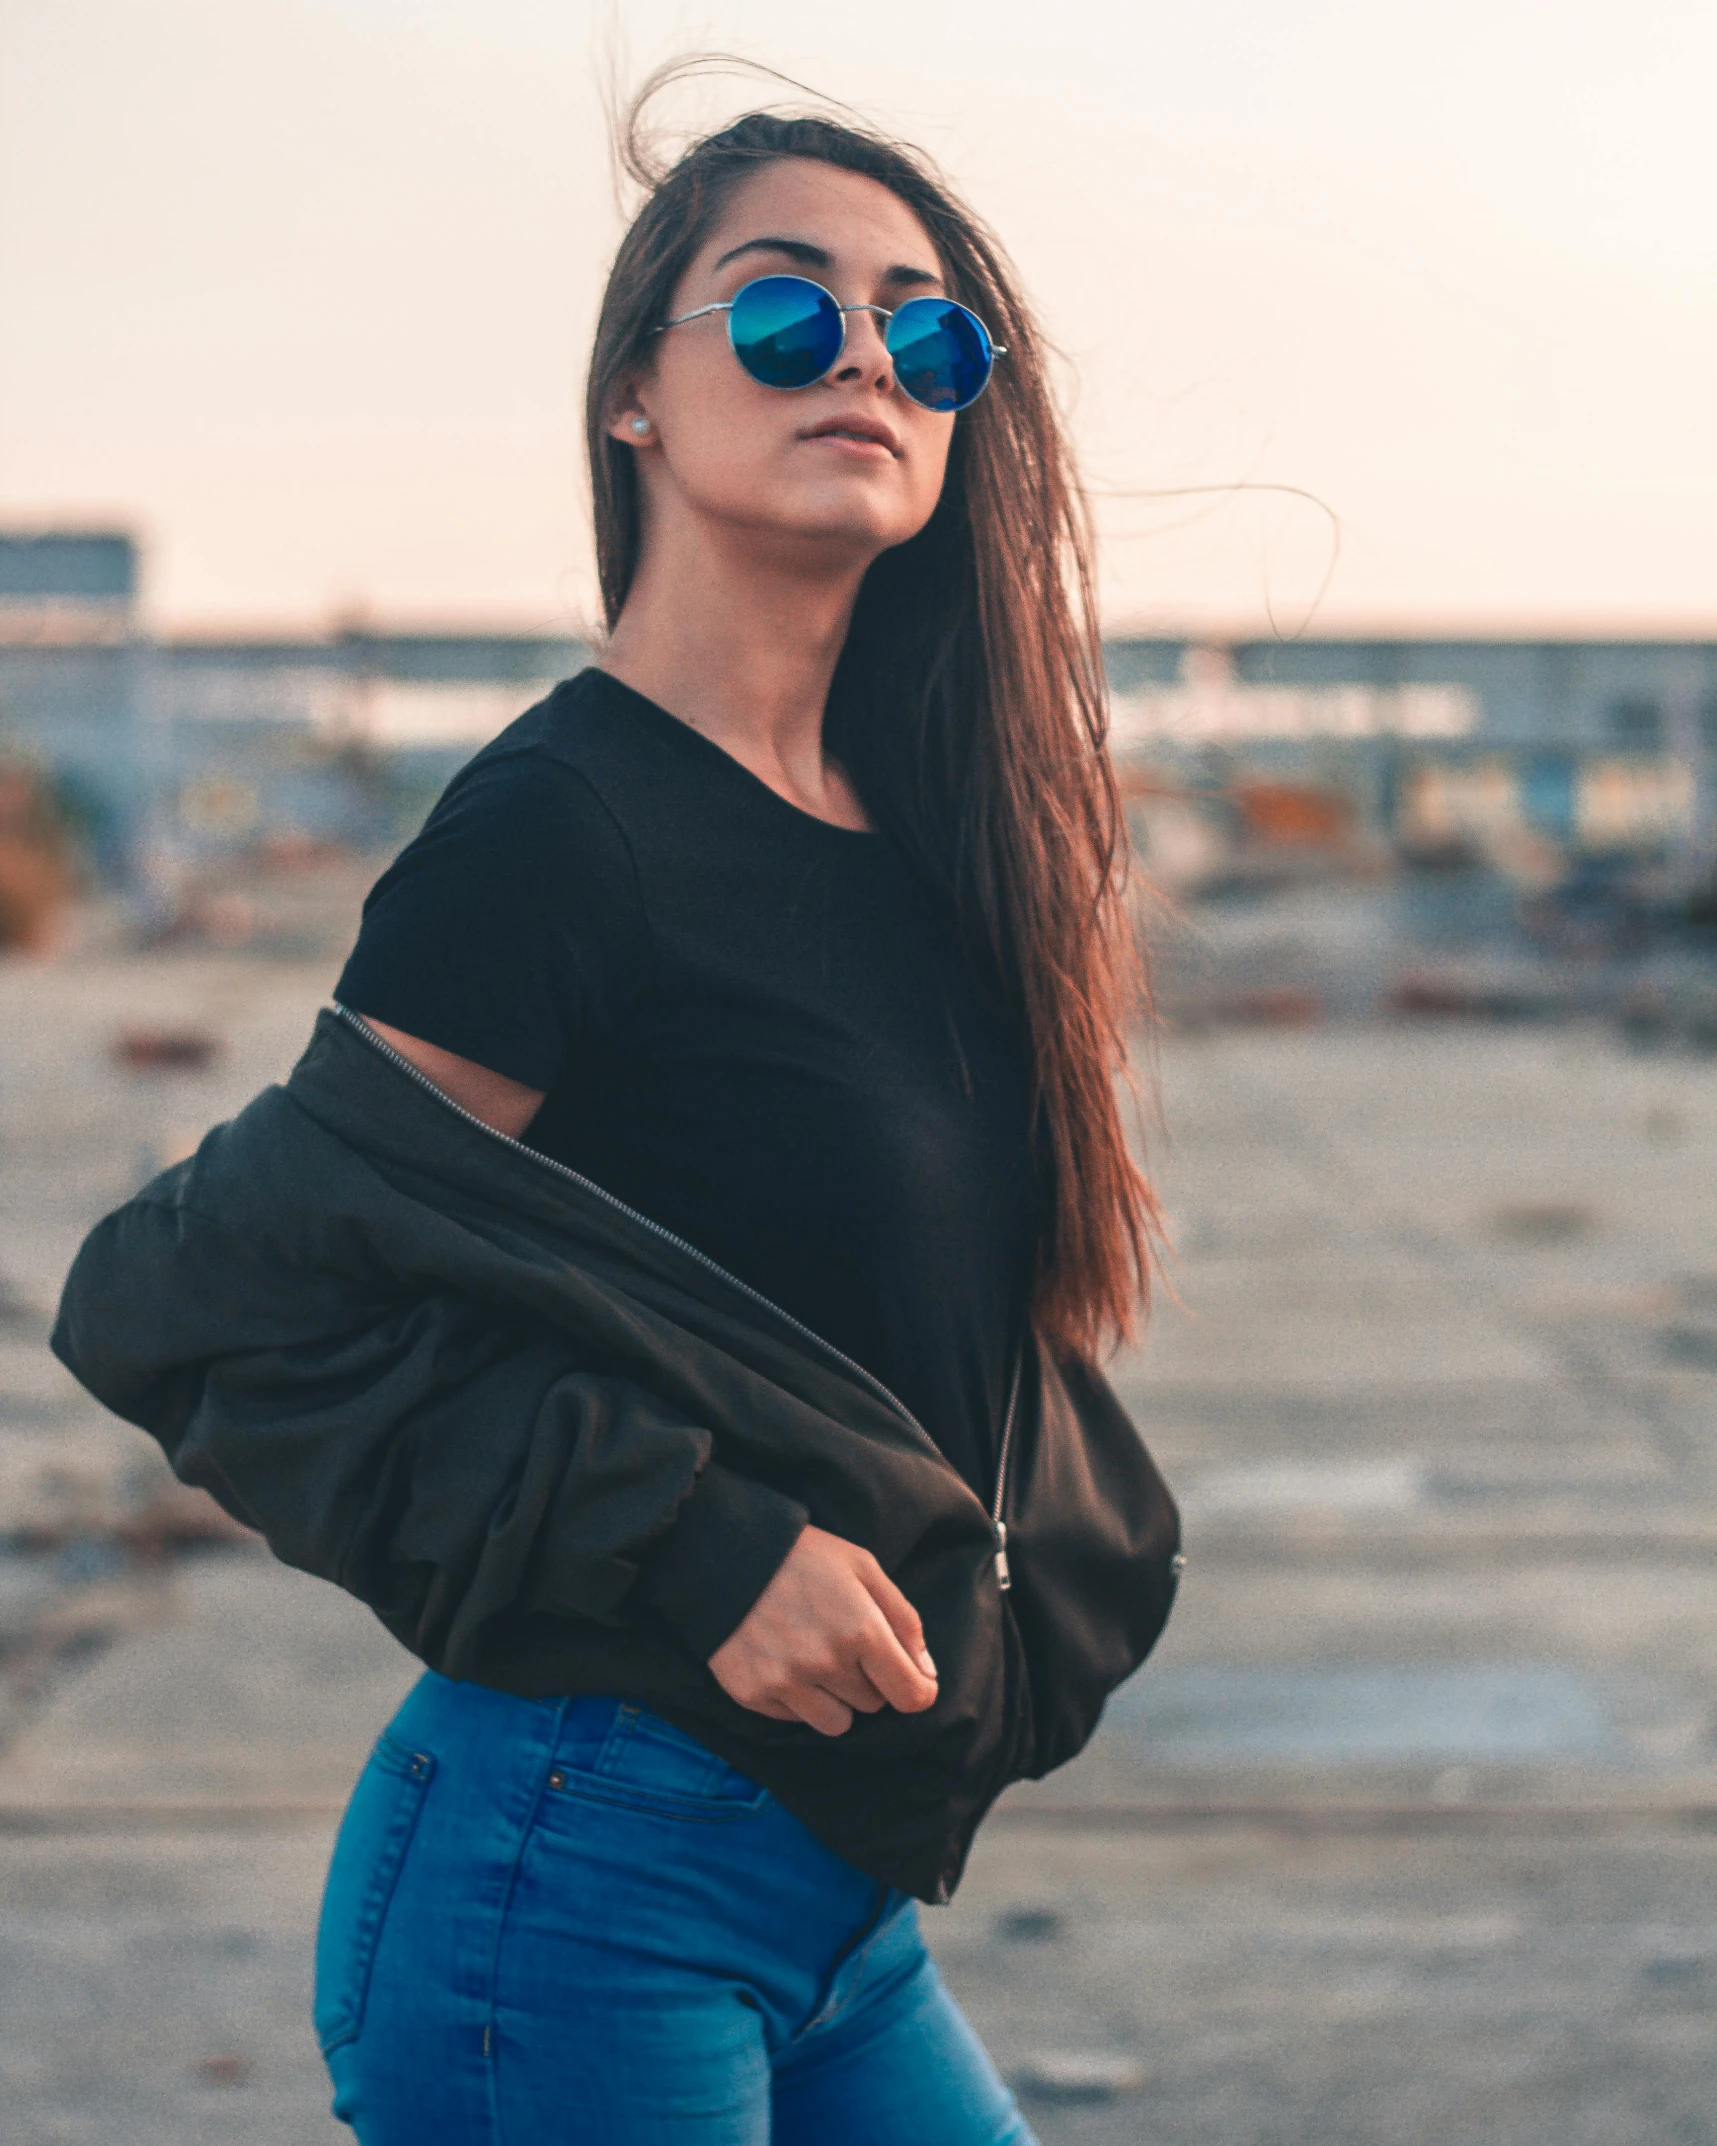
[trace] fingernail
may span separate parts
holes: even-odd
[[[927,1649],[921,1649],[917,1658],[918,1664],[926,1676],[935,1679],[938,1674],[935,1663]]]

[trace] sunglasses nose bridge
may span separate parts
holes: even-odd
[[[842,318],[843,342],[829,376],[834,377],[849,365],[857,364],[860,369],[868,371],[876,363],[892,377],[895,361],[886,341],[886,330],[893,313],[889,310],[871,302],[839,307]],[[874,348],[865,352],[867,337]]]

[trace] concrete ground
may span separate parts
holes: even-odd
[[[1080,1761],[1003,1799],[953,1905],[924,1919],[950,1980],[1023,2097],[1045,2146],[1432,2146],[1472,2136],[1499,2146],[1691,2146],[1717,2137],[1717,1588],[1717,1084],[1699,1059],[1629,1054],[1598,1029],[1349,1026],[1184,1038],[1163,1055],[1167,1140],[1156,1157],[1179,1248],[1170,1301],[1115,1375],[1185,1505],[1190,1565],[1170,1633]],[[81,1230],[177,1146],[287,1066],[338,961],[165,953],[124,963],[92,949],[46,968],[0,968],[0,1528],[0,1969],[0,2140],[303,2146],[339,2137],[306,2021],[310,1935],[338,1802],[413,1667],[357,1605],[238,1546],[144,1560],[123,1547],[162,1490],[148,1446],[81,1399],[42,1348],[46,1311]],[[226,1053],[200,1072],[125,1074],[108,1051],[121,1024],[193,1022],[224,1039]]]

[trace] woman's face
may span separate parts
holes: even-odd
[[[787,539],[793,564],[861,565],[920,531],[933,512],[943,483],[954,418],[916,405],[898,389],[877,315],[846,313],[846,342],[830,374],[809,388],[787,392],[760,384],[742,369],[728,342],[725,312],[678,325],[655,338],[653,366],[609,424],[613,436],[638,449],[648,532],[665,516],[691,516],[765,548]],[[790,159],[767,166],[739,187],[672,295],[669,318],[730,299],[743,284],[759,276],[794,272],[825,285],[842,305],[873,304],[892,310],[913,296],[945,289],[937,253],[920,221],[898,197],[875,181],[812,160]]]

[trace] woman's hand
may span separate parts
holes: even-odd
[[[920,1712],[934,1703],[938,1688],[934,1663],[925,1648],[919,1616],[869,1551],[809,1524],[742,1623],[710,1659],[709,1666],[724,1690],[741,1705],[777,1719],[801,1721],[831,1737],[850,1727],[855,1710],[873,1714],[887,1704],[905,1712]]]

